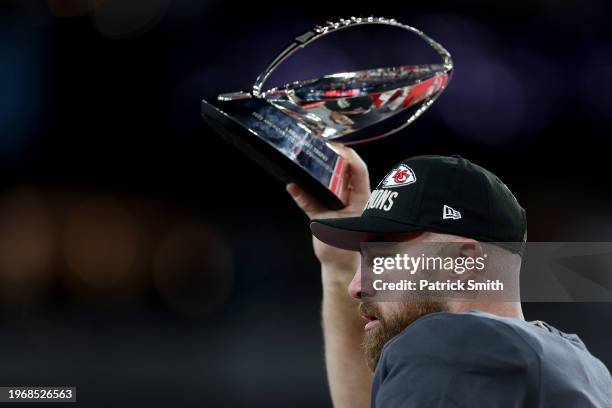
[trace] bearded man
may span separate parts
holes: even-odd
[[[543,322],[525,322],[519,298],[501,301],[442,299],[423,297],[399,301],[376,301],[376,292],[362,275],[359,251],[366,242],[398,242],[409,247],[437,243],[448,249],[446,255],[458,258],[483,256],[483,244],[491,243],[498,251],[488,266],[490,271],[517,283],[521,264],[521,251],[526,239],[526,214],[506,185],[492,173],[458,156],[419,156],[405,160],[393,167],[371,194],[367,167],[354,151],[345,147],[338,147],[350,166],[347,207],[338,211],[330,211],[293,183],[286,188],[297,204],[311,219],[314,251],[321,264],[323,291],[322,313],[326,366],[332,400],[335,407],[484,407],[488,408],[533,407],[567,408],[612,407],[612,380],[606,367],[590,353],[576,335],[564,333]]]

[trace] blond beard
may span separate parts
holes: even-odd
[[[361,303],[359,307],[360,311],[363,315],[375,316],[379,321],[379,325],[365,333],[364,339],[362,345],[368,367],[374,372],[381,355],[383,347],[388,341],[399,334],[408,326],[418,319],[428,314],[445,311],[447,310],[446,306],[440,302],[429,300],[415,300],[410,302],[401,302],[399,311],[390,316],[382,316],[378,307],[375,303]]]

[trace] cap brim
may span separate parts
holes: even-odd
[[[371,217],[353,217],[330,219],[318,219],[311,222],[310,227],[313,235],[321,241],[332,246],[353,251],[359,251],[361,246],[360,244],[371,239],[385,234],[406,233],[421,231],[425,229],[424,227],[402,223],[384,218]]]

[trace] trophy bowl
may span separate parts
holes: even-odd
[[[445,88],[451,78],[453,67],[451,56],[442,46],[420,31],[391,19],[370,17],[366,18],[351,17],[319,26],[297,37],[276,57],[256,80],[251,91],[227,93],[202,101],[202,117],[212,128],[283,182],[295,182],[325,205],[333,209],[343,208],[346,198],[347,167],[345,161],[330,142],[348,145],[366,142],[390,135],[409,125],[428,109]],[[440,57],[440,63],[386,67],[331,74],[308,80],[303,80],[264,90],[264,84],[277,67],[296,51],[329,34],[346,28],[374,24],[392,26],[409,31],[425,41]]]

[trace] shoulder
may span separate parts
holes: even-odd
[[[471,366],[477,365],[494,367],[505,366],[526,368],[537,363],[537,354],[523,337],[514,319],[500,318],[490,314],[476,311],[463,313],[451,313],[447,312],[433,313],[417,320],[385,345],[381,359],[387,363],[411,361],[415,362],[437,364],[452,362],[452,366],[459,367],[463,364]]]
[[[521,323],[480,312],[458,313],[443,312],[428,315],[416,321],[385,345],[374,378],[372,395],[375,406],[448,406],[465,407],[482,406],[509,407],[526,406],[539,382],[539,358],[520,334]]]

